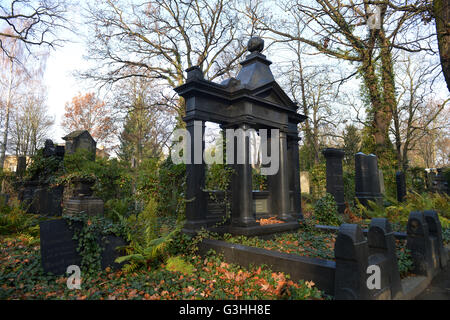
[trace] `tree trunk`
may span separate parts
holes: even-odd
[[[433,7],[434,15],[436,23],[436,27],[438,42],[441,64],[443,72],[447,85],[448,90],[450,91],[450,22],[450,1],[446,0],[433,0]]]

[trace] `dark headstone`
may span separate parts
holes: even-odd
[[[76,240],[73,240],[74,233],[69,227],[68,223],[62,219],[46,221],[40,223],[41,260],[43,269],[46,273],[50,272],[56,275],[60,275],[65,274],[68,266],[73,265],[81,266],[81,257],[77,251],[78,244]]]
[[[443,270],[447,266],[448,260],[448,254],[447,250],[444,246],[442,235],[442,227],[437,212],[432,210],[424,211],[425,219],[428,225],[430,237],[435,238],[436,246],[438,253],[440,264],[440,266]]]
[[[72,154],[80,150],[86,150],[90,153],[92,162],[95,160],[96,152],[96,142],[87,130],[79,130],[72,132],[62,139],[66,141],[65,148],[65,154]]]
[[[396,174],[397,194],[397,199],[399,202],[403,202],[405,200],[406,194],[406,181],[404,172],[400,171],[399,170]]]
[[[332,148],[328,148],[322,151],[322,152],[326,159],[326,188],[327,192],[333,195],[337,204],[339,213],[343,213],[345,209],[344,189],[342,161],[345,154],[343,150]]]
[[[68,266],[73,265],[81,266],[81,257],[77,250],[78,246],[78,241],[73,239],[76,230],[82,229],[82,223],[73,223],[71,227],[66,220],[62,219],[40,222],[41,246],[41,261],[44,272],[50,272],[56,275],[60,275],[65,274]],[[119,264],[115,263],[115,259],[126,254],[123,250],[116,249],[128,245],[123,239],[114,235],[107,235],[102,237],[97,236],[98,243],[102,249],[101,256],[97,257],[100,259],[102,269],[109,267],[115,270],[120,268],[123,264]]]
[[[381,290],[389,287],[390,295],[394,299],[402,293],[401,281],[398,266],[395,241],[395,237],[390,224],[386,218],[374,218],[371,222],[368,233],[369,256],[369,265],[378,264],[376,265],[380,266],[382,279],[381,282],[382,285]],[[380,261],[382,263],[376,263],[376,261]]]
[[[125,263],[119,264],[114,261],[119,257],[125,255],[124,249],[120,250],[119,248],[127,245],[127,243],[121,238],[114,235],[108,235],[101,239],[100,244],[103,248],[101,256],[101,265],[102,269],[109,267],[115,270],[120,269]]]
[[[443,169],[438,167],[437,172],[437,173],[432,182],[432,191],[435,192],[445,194],[449,194],[449,189],[448,182],[446,178],[443,173]]]
[[[355,155],[355,194],[358,199],[363,206],[368,206],[368,201],[372,201],[378,204],[378,205],[382,205],[383,201],[383,197],[381,193],[380,181],[380,177],[378,169],[377,157],[374,154],[366,155],[360,152]]]
[[[411,252],[413,263],[413,272],[418,275],[431,276],[433,275],[433,264],[432,245],[430,241],[428,224],[422,212],[415,211],[410,213],[409,219],[407,225],[407,247]]]
[[[64,189],[63,186],[51,187],[45,185],[39,187],[35,190],[34,195],[33,202],[35,207],[36,213],[46,216],[62,216],[62,205],[63,193]]]
[[[344,224],[340,226],[335,245],[336,272],[335,275],[335,299],[340,300],[363,300],[371,298],[366,284],[368,261],[368,254],[369,256],[367,241],[363,234],[362,228],[355,224]]]

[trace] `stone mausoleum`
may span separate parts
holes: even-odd
[[[231,220],[218,230],[215,226],[224,220],[223,210],[213,210],[209,194],[215,190],[205,190],[205,174],[206,166],[205,162],[194,164],[194,143],[190,146],[192,161],[187,165],[186,223],[184,229],[185,233],[195,233],[203,227],[234,234],[251,235],[261,235],[294,230],[299,227],[298,220],[302,218],[298,143],[299,139],[298,124],[304,121],[306,117],[298,113],[298,105],[292,101],[275,80],[270,68],[271,62],[261,53],[264,47],[264,41],[258,37],[249,39],[248,46],[249,53],[241,63],[242,67],[236,78],[231,78],[219,83],[206,80],[200,68],[196,66],[187,69],[187,82],[174,90],[186,101],[186,114],[184,121],[193,142],[200,131],[193,128],[201,122],[201,132],[204,137],[205,122],[219,123],[222,129],[249,130],[272,129],[279,129],[279,169],[277,174],[268,176],[267,191],[252,191],[252,168],[249,162],[250,154],[249,141],[247,137],[242,151],[246,158],[243,164],[232,164],[233,172],[231,185]],[[257,221],[258,217],[270,217],[275,217],[285,223],[261,226]],[[239,146],[234,138],[234,146],[227,145],[235,150]],[[272,138],[269,134],[268,141],[269,146]],[[203,151],[205,147],[203,142],[202,147]]]

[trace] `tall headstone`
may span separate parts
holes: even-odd
[[[326,159],[326,188],[327,192],[333,195],[334,197],[340,213],[343,213],[345,209],[344,188],[343,175],[343,170],[342,161],[345,154],[343,150],[332,148],[326,148],[322,152]]]
[[[368,201],[372,201],[378,204],[378,205],[382,205],[383,201],[383,197],[381,193],[380,181],[380,177],[378,167],[377,157],[374,154],[366,155],[360,152],[355,155],[355,194],[358,199],[363,206],[368,206]]]
[[[402,202],[405,200],[406,194],[406,183],[405,176],[404,172],[400,171],[399,170],[396,174],[397,195],[397,201]]]

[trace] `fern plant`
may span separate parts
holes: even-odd
[[[127,255],[117,258],[115,262],[120,263],[128,262],[123,268],[127,273],[147,266],[154,261],[164,257],[170,244],[176,235],[181,231],[182,223],[178,223],[174,230],[165,235],[160,236],[157,224],[157,211],[158,203],[152,198],[143,211],[137,215],[132,215],[127,219],[120,215],[118,217],[122,223],[126,225],[127,231],[127,239],[131,245],[125,247]]]

